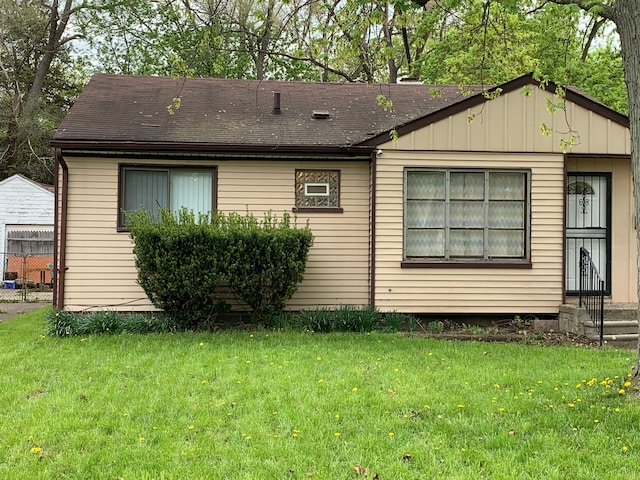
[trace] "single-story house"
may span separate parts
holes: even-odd
[[[53,255],[54,247],[53,237],[54,223],[54,194],[53,187],[35,182],[19,174],[12,176],[0,181],[0,239],[2,240],[0,273],[3,281],[13,282],[2,286],[14,287],[15,282],[21,283],[27,281],[37,284],[50,284],[52,280]]]
[[[121,212],[142,206],[246,212],[292,212],[301,226],[308,221],[315,238],[303,283],[289,303],[290,309],[372,304],[380,310],[422,314],[558,314],[560,305],[577,292],[578,247],[588,247],[606,282],[607,302],[637,302],[636,251],[628,118],[572,87],[558,98],[556,84],[538,82],[529,74],[489,90],[417,84],[344,84],[197,78],[170,78],[97,74],[92,78],[58,129],[52,143],[56,150],[57,180],[55,306],[66,310],[109,309],[127,311],[148,311],[152,306],[137,283],[132,244]]]

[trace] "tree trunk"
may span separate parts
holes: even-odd
[[[639,255],[637,259],[638,273],[638,294],[640,299],[640,165],[640,50],[638,44],[640,37],[640,0],[619,0],[614,3],[612,18],[616,25],[620,38],[625,80],[628,94],[631,148],[631,163],[633,176],[636,238]],[[638,352],[633,370],[633,380],[636,385],[640,384],[640,341],[638,347]],[[640,329],[640,308],[637,315]]]

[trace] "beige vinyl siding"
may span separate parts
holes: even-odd
[[[297,223],[304,226],[308,220],[314,236],[314,244],[310,252],[305,278],[299,289],[289,303],[289,308],[294,310],[322,306],[332,307],[342,304],[364,305],[368,303],[369,291],[369,162],[323,162],[301,161],[275,162],[232,161],[219,163],[218,180],[218,209],[225,211],[251,211],[258,215],[270,210],[277,214],[291,210],[295,202],[294,189],[296,169],[340,170],[340,203],[343,213],[305,213],[297,215]]]
[[[369,162],[322,162],[221,160],[213,162],[193,161],[189,165],[216,166],[218,174],[217,202],[221,211],[254,212],[259,218],[269,210],[279,217],[294,206],[294,172],[296,168],[336,169],[341,170],[341,205],[343,213],[324,213],[297,215],[298,225],[305,225],[308,218],[315,240],[310,255],[305,279],[289,305],[293,309],[332,306],[344,303],[360,305],[368,303],[369,200]],[[118,163],[176,164],[168,160],[129,161],[121,159],[67,157],[69,169],[67,247],[64,299],[65,309],[74,310],[107,308],[124,311],[144,311],[152,308],[143,291],[137,284],[131,239],[127,233],[116,232],[117,212]]]
[[[626,158],[603,158],[570,156],[567,163],[567,172],[610,172],[612,184],[611,207],[611,227],[612,231],[611,248],[611,301],[636,303],[638,299],[637,294],[637,249],[634,213],[633,196],[633,184],[630,160]]]
[[[630,154],[630,144],[629,129],[571,102],[566,102],[566,111],[558,110],[552,115],[547,109],[547,98],[556,103],[562,100],[541,89],[532,87],[529,97],[518,91],[507,93],[487,102],[402,136],[396,143],[388,142],[379,147],[385,149],[414,150],[528,152],[545,152],[564,153],[560,139],[568,140],[572,133],[577,136],[576,143],[569,151],[575,154]],[[550,137],[543,135],[540,128],[543,123],[554,132]]]
[[[132,243],[127,234],[116,232],[118,170],[117,161],[113,159],[65,157],[69,170],[67,198],[66,265],[64,293],[64,304],[66,309],[77,310],[96,308],[103,308],[127,310],[149,310],[149,302],[136,282],[136,270],[133,262]]]
[[[564,171],[562,155],[454,153],[450,152],[410,152],[386,150],[377,161],[378,190],[376,200],[376,278],[375,297],[376,305],[383,311],[395,310],[416,313],[557,313],[558,305],[562,302],[563,282],[563,193]],[[403,171],[405,167],[531,169],[531,269],[513,268],[400,268],[403,257]]]

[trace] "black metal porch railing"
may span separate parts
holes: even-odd
[[[599,272],[592,259],[589,251],[582,246],[580,249],[580,270],[579,293],[579,306],[585,308],[598,332],[600,347],[603,343],[604,327],[604,304],[605,282],[601,277]]]

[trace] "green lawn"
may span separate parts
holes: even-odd
[[[44,311],[37,311],[0,324],[0,360],[2,368],[0,391],[0,479],[351,479],[426,479],[529,478],[533,479],[640,478],[637,460],[640,449],[640,402],[620,390],[634,360],[634,351],[575,347],[539,347],[514,344],[462,343],[391,334],[315,334],[262,331],[136,336],[44,337]]]

